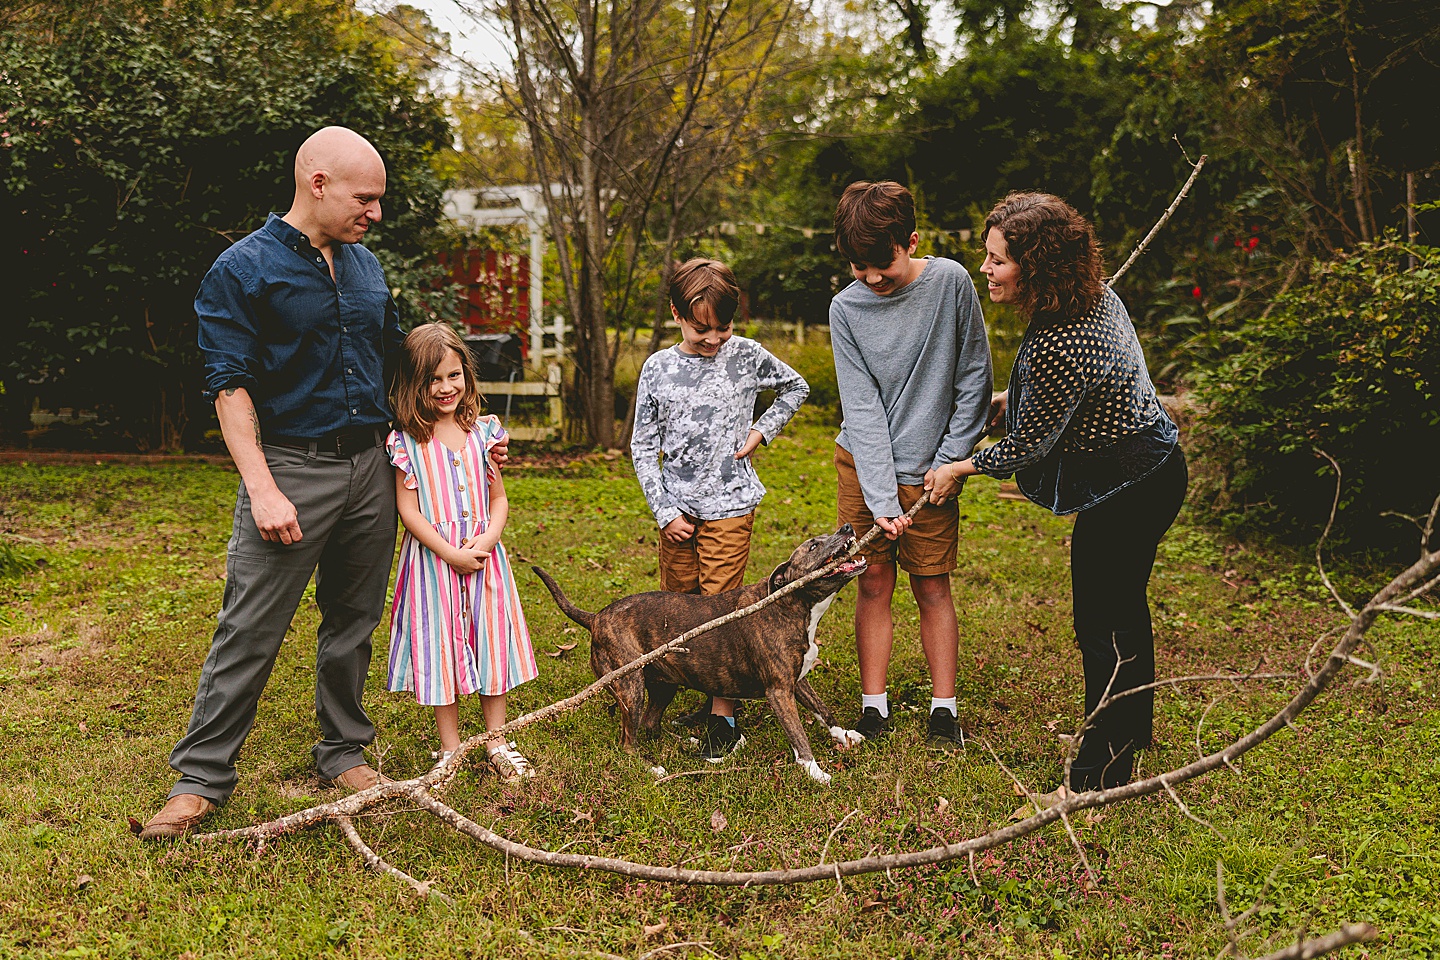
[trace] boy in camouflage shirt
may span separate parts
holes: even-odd
[[[631,451],[636,474],[660,530],[659,571],[663,590],[710,595],[741,587],[748,560],[754,512],[765,493],[749,457],[762,443],[768,444],[786,424],[810,392],[805,379],[755,341],[732,335],[732,322],[740,294],[733,273],[719,261],[697,258],[677,267],[669,290],[672,313],[682,329],[682,342],[648,357],[639,376]],[[720,761],[744,741],[734,719],[734,702],[717,697],[699,717],[706,724],[701,753],[707,760]],[[774,390],[777,396],[768,410],[752,424],[755,401],[761,390]]]

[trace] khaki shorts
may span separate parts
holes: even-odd
[[[699,520],[686,514],[686,519],[695,526],[695,535],[682,543],[672,543],[661,534],[659,541],[659,572],[663,591],[711,595],[741,587],[748,562],[754,515],[753,511],[745,515],[715,520]]]
[[[882,532],[861,551],[868,563],[894,563],[911,575],[930,576],[947,574],[957,567],[958,537],[958,505],[952,497],[945,504],[924,506],[915,516],[910,527],[897,540],[888,540]],[[837,445],[834,460],[838,478],[838,510],[840,523],[851,523],[857,537],[861,537],[874,526],[874,519],[863,497],[853,458],[849,452]],[[901,485],[896,488],[902,510],[906,511],[925,494],[923,485]]]

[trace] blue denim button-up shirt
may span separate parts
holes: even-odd
[[[245,388],[251,394],[264,435],[317,438],[348,428],[387,424],[392,416],[386,400],[386,361],[398,358],[401,340],[397,309],[375,255],[359,244],[337,244],[333,250],[334,280],[323,257],[301,232],[272,212],[264,226],[223,252],[204,278],[195,301],[199,344],[205,363],[204,397],[211,402],[225,388]]]

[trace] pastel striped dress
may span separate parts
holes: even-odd
[[[538,675],[538,668],[504,544],[498,542],[483,568],[475,574],[462,575],[406,532],[403,538],[391,615],[388,687],[390,691],[413,691],[420,705],[452,704],[460,694],[498,695]],[[404,432],[393,431],[386,442],[391,462],[405,474],[405,486],[416,490],[422,515],[453,545],[484,532],[489,522],[489,449],[506,434],[496,417],[480,418],[460,452],[452,451],[436,438],[422,444]]]

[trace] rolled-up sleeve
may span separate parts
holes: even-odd
[[[203,397],[212,403],[223,389],[244,388],[253,392],[258,383],[261,369],[259,325],[250,300],[254,292],[250,279],[238,269],[233,260],[222,257],[205,275],[195,299],[198,331],[198,343],[204,362],[204,382]]]

